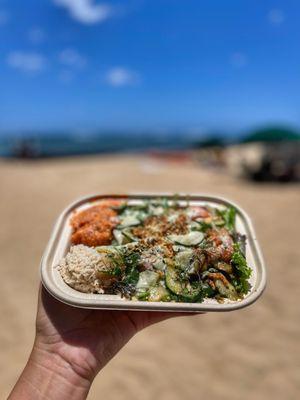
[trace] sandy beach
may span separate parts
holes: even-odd
[[[206,170],[192,163],[167,163],[147,157],[126,155],[24,162],[16,161],[0,161],[1,200],[0,204],[1,236],[0,240],[1,252],[0,312],[2,317],[0,333],[1,356],[0,361],[0,392],[5,399],[25,364],[33,341],[35,313],[39,280],[39,263],[56,217],[67,204],[80,196],[92,193],[160,192],[191,192],[220,194],[241,204],[253,218],[268,270],[268,286],[262,298],[254,305],[241,311],[223,314],[212,314],[174,319],[152,327],[138,334],[97,377],[88,399],[148,400],[152,399],[175,400],[179,399],[240,400],[297,400],[300,390],[299,372],[300,368],[300,308],[298,304],[300,269],[299,223],[300,219],[300,187],[295,185],[255,185],[213,170]]]

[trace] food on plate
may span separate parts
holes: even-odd
[[[87,209],[79,213],[75,213],[71,221],[71,225],[73,229],[71,240],[73,244],[84,244],[88,246],[92,246],[110,244],[112,239],[112,231],[117,222],[117,212],[112,209],[112,205],[117,206],[119,202],[115,201],[107,202],[103,202]]]
[[[71,220],[72,233],[70,250],[58,267],[63,280],[74,289],[85,293],[118,294],[128,299],[144,301],[201,302],[208,298],[222,302],[226,299],[236,301],[242,299],[250,290],[250,282],[251,268],[247,265],[245,251],[246,238],[238,233],[235,226],[236,212],[235,207],[216,208],[206,205],[196,205],[173,200],[161,199],[161,200],[130,202],[115,200],[106,200],[74,214]]]

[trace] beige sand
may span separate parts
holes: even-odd
[[[203,399],[246,400],[250,399],[297,400],[300,390],[300,309],[299,305],[300,257],[299,233],[300,213],[300,197],[299,186],[254,185],[190,165],[163,164],[144,158],[122,157],[108,157],[24,163],[14,162],[0,162],[1,199],[0,204],[1,265],[0,302],[1,323],[0,336],[1,353],[0,360],[0,393],[7,395],[24,365],[32,343],[37,291],[39,278],[38,272],[39,262],[54,221],[61,209],[76,197],[95,192],[153,191],[210,192],[226,196],[240,203],[253,217],[269,271],[269,285],[262,299],[250,308],[237,312],[180,318],[152,327],[136,336],[97,378],[88,399],[149,400]],[[28,232],[28,225],[33,229]]]

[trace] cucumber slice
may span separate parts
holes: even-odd
[[[184,250],[179,252],[175,255],[175,263],[181,267],[181,269],[185,269],[187,267],[192,263],[193,259],[193,250],[184,248]]]
[[[158,258],[153,264],[153,268],[157,269],[155,270],[164,271],[165,269],[165,264],[162,258]]]
[[[201,285],[194,286],[187,280],[181,279],[177,271],[174,267],[169,265],[166,270],[166,285],[169,290],[175,294],[182,297],[187,301],[196,301],[200,297],[201,293]]]
[[[184,251],[186,250],[186,246],[180,245],[173,245],[172,247],[174,251],[174,252],[178,253],[179,252]]]
[[[130,230],[126,228],[122,230],[116,229],[114,229],[113,232],[114,237],[117,242],[118,245],[121,245],[128,244],[128,243],[136,241],[136,240],[132,234],[131,236]]]
[[[128,215],[121,219],[121,224],[117,227],[120,228],[124,228],[126,227],[139,225],[141,223],[139,219],[136,216],[132,215]]]
[[[185,246],[185,250],[181,251],[176,254],[174,258],[175,262],[175,266],[180,270],[184,271],[190,275],[195,274],[201,270],[202,270],[205,265],[205,257],[203,254],[201,257],[196,254],[194,250],[195,249],[187,248]]]
[[[198,231],[192,231],[187,234],[183,235],[170,235],[169,238],[173,243],[175,243],[186,246],[195,246],[201,243],[204,238],[204,234],[202,232]]]
[[[139,274],[139,279],[136,286],[137,290],[142,291],[144,291],[148,289],[152,286],[153,286],[157,283],[159,276],[156,272],[148,270],[144,271]]]
[[[160,285],[161,286],[157,286],[150,288],[149,292],[148,301],[155,302],[164,301],[168,301],[170,297],[169,292],[166,288]]]
[[[114,229],[113,231],[113,235],[118,244],[118,245],[122,245],[123,244],[123,240],[124,238],[122,232],[120,230]]]

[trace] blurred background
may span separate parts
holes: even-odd
[[[213,314],[168,321],[138,334],[95,380],[89,399],[184,399],[297,399],[299,394],[300,321],[297,292],[299,285],[300,159],[300,27],[300,4],[298,0],[213,0],[209,2],[183,0],[0,0],[0,218],[1,222],[0,241],[2,278],[0,284],[1,331],[0,392],[7,395],[24,365],[32,343],[39,276],[38,267],[54,221],[61,209],[77,197],[92,193],[150,192],[159,191],[220,194],[239,203],[253,218],[268,269],[269,285],[260,301],[246,310],[225,314]]]

